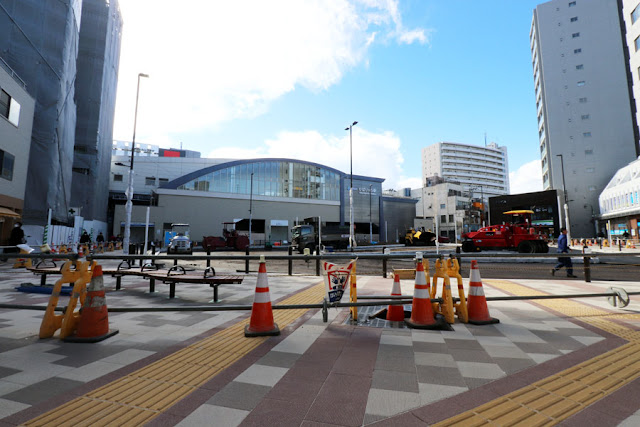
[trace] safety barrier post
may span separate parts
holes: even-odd
[[[383,274],[383,278],[387,278],[387,259],[385,258],[383,258],[382,263]],[[382,253],[385,254],[386,254],[386,247],[383,247],[382,249]]]
[[[584,258],[584,268],[585,282],[591,282],[591,274],[590,257],[586,256]]]
[[[249,259],[247,258],[245,262],[245,274],[248,274],[249,272]],[[249,247],[247,247],[245,252],[246,256],[249,256],[250,252]]]
[[[320,253],[320,249],[318,248],[317,247],[315,252],[316,256],[319,256],[316,259],[316,265],[315,263],[316,271],[316,276],[320,276],[320,259],[319,257]]]
[[[210,263],[211,261],[212,260],[208,259],[207,260],[206,266],[209,267],[210,267]],[[209,249],[211,248],[207,249],[207,256],[209,257],[211,254],[211,250]]]
[[[288,275],[291,276],[293,271],[293,262],[291,257],[293,253],[293,250],[291,246],[289,246],[288,251],[289,258],[288,261]]]
[[[618,244],[619,250],[621,253],[622,249],[622,244],[620,239],[618,239]]]

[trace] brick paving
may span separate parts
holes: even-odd
[[[171,408],[151,420],[148,425],[308,425],[428,425],[448,418],[623,345],[626,340],[530,301],[490,303],[491,316],[501,319],[499,324],[482,326],[454,324],[454,331],[416,331],[381,320],[368,320],[367,315],[381,308],[361,309],[357,324],[348,320],[348,310],[329,309],[329,323],[323,323],[320,311],[311,311],[283,330],[282,336],[270,338]],[[248,316],[240,311],[216,312],[110,313],[110,323],[121,333],[96,345],[65,343],[56,338],[40,340],[37,336],[43,311],[0,309],[0,425],[19,425],[77,396],[99,387],[173,353]],[[211,299],[211,290],[207,285],[181,284],[175,299],[168,299],[168,285],[156,284],[156,292],[150,295],[147,282],[140,278],[123,278],[123,290],[115,292],[115,280],[105,277],[109,307],[207,305]],[[635,380],[563,421],[562,425],[638,425],[640,404],[640,382]],[[38,277],[0,265],[0,303],[47,305],[48,295],[16,292],[14,288],[25,282],[39,283]],[[638,283],[592,282],[529,279],[516,281],[530,289],[551,293],[604,291],[611,285],[633,291],[638,290]],[[269,277],[269,285],[273,302],[319,282],[317,277],[298,276]],[[220,286],[220,304],[251,304],[257,275],[249,274],[241,285]],[[393,280],[369,276],[357,279],[360,293],[388,295]],[[616,313],[636,313],[640,306],[635,298],[626,310],[614,309],[603,298],[578,300],[584,305]],[[487,296],[506,295],[483,277]],[[403,294],[412,294],[413,282],[402,280]],[[619,319],[636,330],[639,318]]]

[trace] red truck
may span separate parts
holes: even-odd
[[[516,210],[503,213],[514,217],[510,224],[493,225],[482,228],[475,232],[463,233],[462,252],[477,252],[483,250],[516,250],[521,253],[548,253],[549,249],[545,236],[536,232],[536,231],[531,225],[531,216],[534,212],[530,210]]]

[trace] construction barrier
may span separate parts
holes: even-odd
[[[13,269],[20,268],[32,268],[32,260],[29,258],[20,258],[16,259],[13,265]],[[20,254],[30,254],[34,250],[25,244],[21,244],[16,246],[20,249]]]
[[[451,292],[450,279],[445,268],[445,262],[442,258],[435,261],[435,271],[430,292],[430,298],[432,299],[436,298],[438,283],[438,278],[442,278],[442,296],[441,294],[442,303],[435,303],[435,308],[434,312],[443,315],[448,324],[452,324],[455,322],[453,302]]]
[[[114,251],[114,246],[113,242],[109,242],[108,246],[107,247],[107,252],[111,252]]]
[[[471,266],[470,277],[467,307],[468,305],[468,323],[480,325],[499,323],[500,320],[490,317],[480,275],[476,260],[471,260]]]
[[[264,256],[261,256],[257,281],[253,305],[251,313],[250,323],[245,328],[244,333],[246,337],[269,336],[273,336],[281,334],[278,325],[274,322],[269,290],[267,274]]]
[[[453,330],[441,315],[435,317],[432,307],[430,293],[430,287],[424,272],[422,253],[416,253],[416,275],[411,317],[408,319],[404,319],[407,326],[411,328],[433,330]]]
[[[102,269],[101,265],[95,265],[92,270],[92,276],[80,314],[75,333],[63,339],[68,342],[89,343],[98,342],[108,338],[118,333],[118,330],[109,330],[108,311],[106,300]]]
[[[73,262],[67,261],[63,266],[61,270],[62,276],[54,285],[50,299],[41,324],[39,338],[49,338],[53,336],[58,329],[60,329],[60,338],[65,338],[74,332],[79,316],[79,312],[74,311],[79,300],[82,307],[86,296],[86,284],[91,281],[92,273],[91,268],[95,267],[96,261],[76,261],[75,265],[75,269],[72,270]],[[62,285],[68,283],[74,283],[73,290],[64,314],[56,316],[55,311],[59,298]]]
[[[455,313],[460,321],[463,323],[468,323],[468,312],[466,299],[464,291],[463,280],[460,274],[460,267],[457,258],[451,258],[447,260],[447,274],[450,279],[457,279],[458,294],[459,302],[454,304]]]

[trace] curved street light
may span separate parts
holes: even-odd
[[[359,122],[355,121],[344,130],[349,130],[350,140],[350,185],[349,190],[350,210],[349,214],[350,220],[349,219],[350,227],[349,243],[352,252],[355,244],[354,231],[353,202],[353,172],[352,137],[352,128]]]

